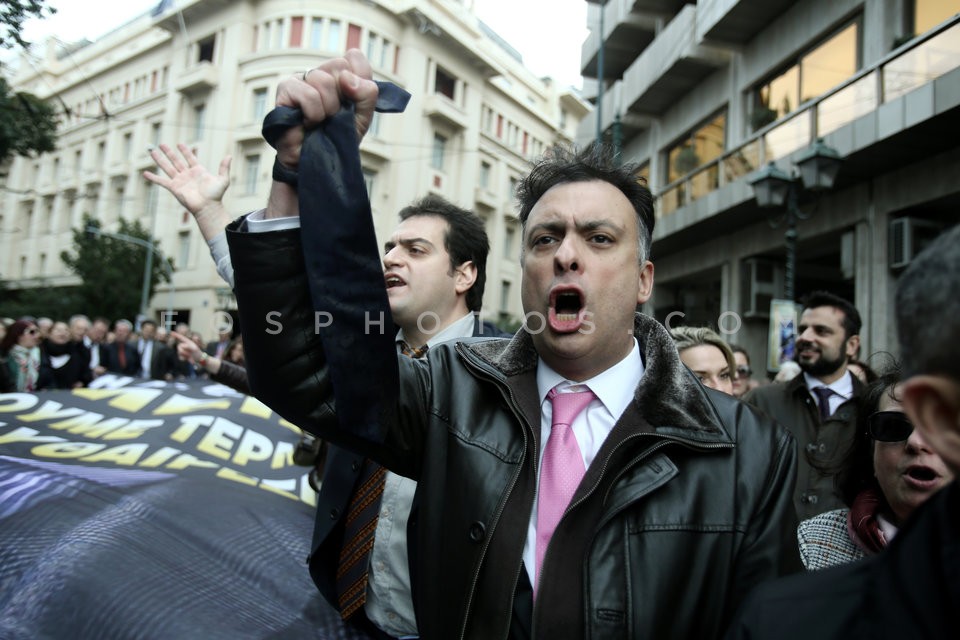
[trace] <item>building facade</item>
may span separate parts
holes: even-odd
[[[960,146],[952,133],[960,117],[960,0],[593,0],[588,7],[590,35],[581,50],[586,95],[599,104],[595,112],[581,123],[578,139],[592,138],[597,130],[621,143],[624,158],[641,163],[640,174],[647,179],[658,201],[653,251],[657,279],[650,311],[661,321],[719,327],[730,341],[746,345],[758,371],[768,359],[768,331],[771,299],[783,297],[787,273],[784,210],[758,208],[750,180],[771,161],[788,174],[818,139],[839,153],[841,164],[834,188],[818,193],[798,189],[796,297],[816,289],[828,289],[853,301],[864,318],[862,356],[896,350],[891,301],[898,274],[933,235],[960,220]]]
[[[494,321],[520,318],[518,259],[521,239],[511,191],[530,160],[554,143],[571,141],[590,107],[575,91],[535,76],[524,67],[518,54],[457,0],[379,1],[332,0],[306,4],[297,0],[182,0],[167,3],[85,46],[50,42],[44,59],[22,61],[10,84],[63,106],[57,151],[37,157],[13,160],[0,205],[0,275],[11,287],[62,286],[76,282],[58,258],[86,213],[99,219],[106,231],[115,231],[119,219],[140,219],[160,241],[160,252],[174,260],[173,286],[160,285],[149,312],[156,318],[169,306],[205,336],[213,337],[220,311],[233,309],[232,293],[217,276],[206,245],[191,218],[169,194],[145,181],[140,172],[154,168],[147,149],[162,142],[190,144],[207,167],[214,171],[224,154],[232,154],[231,184],[224,203],[238,215],[264,206],[269,191],[274,154],[259,130],[280,81],[354,47],[363,50],[372,63],[375,79],[394,81],[413,95],[405,114],[377,116],[360,149],[378,237],[385,238],[396,224],[399,209],[431,191],[483,216],[492,245],[484,303],[485,314]],[[131,274],[131,286],[140,288],[140,274]]]

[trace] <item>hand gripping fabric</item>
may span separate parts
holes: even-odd
[[[353,105],[347,105],[336,114],[305,133],[300,155],[298,190],[302,244],[312,300],[320,322],[327,325],[319,330],[334,392],[339,425],[354,435],[369,441],[382,442],[381,415],[393,410],[398,374],[391,317],[364,178],[361,168]],[[302,114],[297,108],[277,107],[266,116],[262,130],[265,139],[274,147],[285,130],[302,123]],[[391,83],[378,82],[379,92],[376,110],[382,112],[403,112],[411,94]]]

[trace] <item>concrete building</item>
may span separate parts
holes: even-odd
[[[588,9],[589,36],[581,51],[586,94],[601,105],[582,123],[578,138],[592,138],[597,130],[622,141],[624,158],[638,162],[658,201],[653,250],[657,280],[651,310],[661,321],[674,312],[685,314],[682,323],[718,326],[753,355],[754,368],[761,371],[767,354],[770,299],[784,297],[786,255],[784,211],[758,208],[750,181],[770,161],[787,173],[819,137],[843,160],[833,189],[818,194],[800,190],[795,294],[826,288],[852,300],[864,316],[862,356],[896,349],[891,309],[897,274],[932,235],[960,220],[960,150],[955,133],[960,115],[960,0],[592,0]]]
[[[272,106],[277,83],[351,47],[361,48],[373,63],[375,78],[396,82],[414,95],[405,115],[377,116],[361,147],[377,234],[383,239],[396,224],[396,212],[414,199],[433,191],[483,216],[492,243],[484,308],[491,320],[520,319],[518,256],[520,237],[511,191],[529,161],[553,143],[570,141],[591,107],[572,89],[535,76],[523,66],[519,54],[472,14],[468,3],[456,0],[378,1],[332,0],[316,4],[291,0],[182,0],[166,3],[95,41],[81,46],[50,42],[45,59],[22,61],[10,84],[64,106],[57,150],[36,159],[18,158],[12,163],[0,206],[0,275],[13,287],[70,285],[75,282],[58,258],[86,213],[98,217],[106,231],[115,231],[119,218],[139,219],[159,237],[161,253],[174,259],[173,289],[161,284],[149,312],[157,318],[172,297],[177,316],[208,337],[214,337],[215,311],[233,309],[232,293],[216,275],[207,248],[193,222],[170,195],[143,180],[141,170],[153,168],[147,150],[152,144],[185,142],[197,148],[201,161],[214,171],[223,155],[233,155],[232,178],[225,204],[238,214],[264,206],[269,189],[274,152],[262,139],[259,125]],[[131,274],[131,286],[140,289],[141,274]]]

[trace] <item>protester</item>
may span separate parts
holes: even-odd
[[[318,518],[310,564],[312,576],[323,594],[354,626],[399,637],[418,634],[411,593],[407,549],[407,525],[417,483],[390,472],[377,474],[378,464],[365,464],[362,456],[331,446],[324,455],[322,441],[311,436],[302,441],[294,458],[300,465],[311,459],[317,466],[311,476],[312,486],[319,487]],[[479,335],[500,335],[492,325],[478,322],[485,282],[489,243],[481,218],[437,196],[427,196],[400,211],[400,223],[385,246],[382,264],[393,321],[397,324],[396,349],[406,356],[421,357],[428,349],[447,340]],[[233,277],[229,256],[220,256],[224,227],[216,228],[216,219],[226,224],[226,215],[217,209],[229,168],[228,160],[221,163],[221,176],[214,176],[201,167],[189,147],[178,145],[179,155],[163,144],[151,154],[167,178],[148,172],[144,176],[169,190],[189,211],[206,214],[201,230],[208,242],[221,275]],[[351,598],[343,597],[337,575],[344,563],[340,556],[351,541],[344,524],[353,520],[351,510],[366,494],[362,492],[367,476],[378,478],[370,498],[379,509],[369,556],[355,560],[369,569],[366,581],[355,588]],[[209,357],[198,361],[212,373],[221,371],[219,360]]]
[[[895,368],[872,383],[861,397],[855,441],[840,470],[836,475],[841,496],[849,507],[824,513],[800,523],[798,530],[801,558],[808,569],[819,569],[859,559],[876,553],[886,547],[916,508],[953,479],[953,474],[930,448],[919,431],[915,430],[903,411],[900,400],[900,371]]]
[[[424,358],[397,358],[391,344],[335,322],[314,336],[310,284],[356,296],[330,300],[332,307],[368,308],[373,317],[388,309],[382,293],[365,287],[377,266],[369,215],[355,147],[331,146],[312,161],[343,168],[343,175],[299,175],[299,185],[349,184],[353,192],[332,192],[319,212],[337,241],[291,230],[251,233],[249,219],[231,225],[228,233],[251,383],[260,398],[287,418],[417,479],[417,516],[411,524],[410,569],[420,637],[426,638],[553,637],[716,637],[749,587],[798,566],[790,492],[796,460],[792,440],[780,427],[724,394],[706,391],[681,363],[668,333],[658,322],[634,311],[651,296],[654,269],[648,260],[654,219],[650,192],[635,179],[634,166],[614,166],[610,151],[597,146],[575,155],[557,147],[523,180],[517,191],[523,228],[522,295],[525,312],[540,328],[521,329],[513,339],[482,339],[431,346]],[[319,134],[342,142],[367,129],[378,94],[366,59],[356,50],[282,83],[277,92],[280,105],[300,106],[313,122],[334,116]],[[384,403],[378,417],[384,440],[368,425],[333,419],[331,400],[341,413],[367,409],[343,401],[370,383],[345,363],[369,362],[400,375],[367,394]],[[301,213],[293,185],[275,182],[264,219]],[[287,169],[300,166],[298,128],[280,140],[278,159]],[[308,282],[305,270],[346,264],[342,282]],[[266,310],[279,312],[284,330],[267,332]],[[586,414],[566,411],[570,397],[588,399]],[[338,115],[341,97],[354,103],[353,122]],[[323,347],[332,331],[357,350],[344,353],[336,340]]]
[[[917,509],[883,553],[858,562],[766,584],[751,595],[731,627],[728,639],[774,640],[836,640],[891,638],[948,639],[957,638],[957,613],[960,609],[958,542],[960,538],[960,485],[956,479]],[[898,392],[909,421],[955,476],[960,470],[960,348],[955,337],[960,334],[960,227],[953,227],[916,256],[900,278],[895,297],[897,332],[905,379]]]
[[[790,431],[797,440],[799,465],[794,500],[798,516],[803,519],[844,506],[835,490],[833,477],[818,470],[836,463],[853,442],[857,400],[863,389],[861,381],[847,371],[847,363],[859,348],[860,315],[855,307],[847,301],[831,293],[819,291],[805,296],[796,339],[797,361],[802,373],[788,382],[760,387],[744,396],[744,400],[762,410]]]
[[[760,386],[759,382],[752,378],[753,373],[749,354],[744,347],[730,343],[730,347],[733,353],[736,364],[736,373],[733,380],[733,395],[739,399],[746,393]]]
[[[141,362],[135,346],[128,342],[133,330],[132,322],[121,318],[114,323],[114,337],[113,341],[101,346],[100,352],[101,362],[106,371],[120,375],[135,377],[141,372]]]
[[[6,334],[0,344],[0,354],[8,379],[6,383],[8,391],[36,391],[39,377],[40,363],[40,333],[36,324],[30,320],[21,319],[9,326]]]
[[[192,367],[209,376],[211,380],[225,385],[247,395],[251,394],[246,370],[242,365],[210,355],[193,340],[174,331],[170,333],[177,343],[177,357],[182,361],[189,362]]]
[[[92,373],[89,366],[89,355],[81,341],[71,340],[72,333],[69,324],[57,320],[52,327],[48,338],[41,346],[41,361],[38,388],[45,389],[68,389],[86,386],[92,379]]]
[[[707,387],[733,395],[733,375],[736,365],[733,353],[729,345],[714,331],[706,327],[690,327],[683,326],[671,329],[670,333],[675,343],[681,360],[696,376]]]

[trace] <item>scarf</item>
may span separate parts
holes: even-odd
[[[9,352],[10,360],[15,364],[10,373],[13,373],[15,388],[19,392],[36,390],[36,385],[39,374],[40,358],[40,351],[38,347],[28,349],[20,345],[14,345]]]
[[[878,516],[885,501],[878,488],[866,488],[855,497],[847,516],[847,527],[850,538],[857,546],[869,555],[879,552],[887,545],[887,540],[880,526]]]

